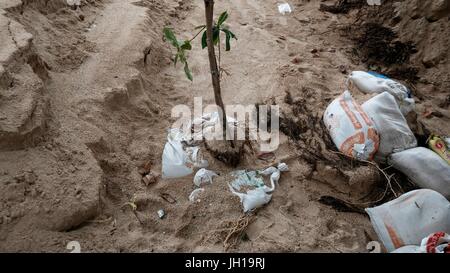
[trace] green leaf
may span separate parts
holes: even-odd
[[[216,45],[217,45],[218,41],[219,41],[220,29],[218,27],[214,27],[213,30],[213,44]]]
[[[173,32],[170,28],[165,27],[163,31],[164,33],[165,38],[175,47],[178,48],[179,46],[179,44],[174,33]]]
[[[192,49],[192,45],[191,45],[190,41],[186,40],[181,46],[181,49],[186,50],[190,50]]]
[[[230,51],[231,47],[230,42],[231,38],[233,38],[237,40],[236,36],[230,31],[227,29],[223,28],[221,29],[226,35],[226,51]]]
[[[204,33],[203,33],[201,42],[202,44],[202,49],[206,48],[207,46],[207,34],[205,30]]]
[[[181,63],[186,63],[187,61],[186,54],[185,56],[185,51],[181,49],[178,53],[179,59]]]
[[[226,32],[224,31],[226,35],[226,51],[230,51],[231,48],[230,43],[231,36],[229,32]]]
[[[195,30],[206,28],[206,25],[201,25],[196,27],[195,26]]]
[[[219,27],[227,20],[228,16],[228,14],[226,10],[225,12],[223,12],[220,16],[218,20],[217,26]]]
[[[184,70],[187,77],[190,81],[193,81],[193,77],[190,70],[187,62],[185,62]]]
[[[235,39],[238,40],[235,34],[228,29],[226,28],[224,28],[220,29],[226,33],[229,33],[229,35],[232,36],[230,37]]]

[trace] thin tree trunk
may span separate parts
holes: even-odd
[[[214,4],[214,0],[204,0],[205,6],[205,11],[207,34],[207,43],[210,68],[212,79],[212,83],[214,91],[215,102],[222,111],[219,113],[221,116],[223,132],[224,140],[226,140],[227,127],[227,123],[225,109],[221,94],[220,79],[219,71],[216,58],[213,40],[213,26]]]

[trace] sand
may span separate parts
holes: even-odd
[[[270,203],[249,215],[243,215],[239,199],[231,194],[227,187],[232,169],[205,153],[211,169],[221,174],[212,185],[207,185],[197,204],[187,200],[194,187],[193,175],[178,179],[161,179],[149,185],[142,183],[142,166],[156,173],[161,172],[161,157],[168,129],[175,119],[170,117],[172,107],[179,104],[193,105],[194,97],[202,96],[204,105],[214,102],[206,51],[202,51],[198,40],[189,57],[194,78],[192,83],[186,79],[181,68],[173,68],[170,48],[162,39],[162,29],[170,24],[183,39],[191,36],[194,27],[201,24],[204,17],[202,1],[110,0],[83,1],[79,9],[73,10],[61,0],[16,1],[7,0],[0,5],[0,252],[70,252],[65,248],[69,241],[79,241],[82,252],[336,252],[367,252],[366,244],[377,239],[366,214],[339,211],[318,201],[323,196],[332,196],[357,203],[368,201],[367,196],[384,190],[385,182],[374,168],[347,161],[334,154],[326,133],[320,124],[321,115],[329,102],[345,90],[346,74],[354,70],[367,70],[367,64],[353,57],[354,43],[339,27],[354,23],[359,14],[357,10],[338,15],[319,11],[320,4],[334,2],[291,0],[292,14],[280,15],[275,0],[260,1],[252,0],[217,1],[216,12],[228,10],[230,27],[240,40],[233,42],[231,52],[223,53],[222,66],[231,74],[223,76],[222,85],[225,104],[278,103],[284,116],[301,125],[297,140],[281,134],[281,144],[272,161],[258,160],[250,150],[237,169],[261,169],[283,160],[291,169],[283,175]],[[411,0],[402,2],[397,9],[400,18],[393,22],[380,15],[378,19],[399,33],[399,40],[415,42],[418,52],[412,55],[408,64],[417,67],[419,80],[414,84],[414,94],[418,99],[417,115],[411,118],[411,128],[450,135],[449,86],[448,13],[437,7],[423,7]],[[418,5],[417,14],[412,16],[408,5]],[[161,220],[156,212],[162,208],[167,215]],[[368,99],[361,94],[354,94],[358,101]],[[293,101],[285,99],[288,92]],[[129,203],[137,205],[135,211]],[[425,35],[415,35],[416,30]]]

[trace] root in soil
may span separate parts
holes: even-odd
[[[250,224],[256,220],[256,215],[252,214],[245,214],[241,216],[236,220],[228,221],[224,221],[220,223],[217,229],[210,231],[204,241],[205,242],[215,238],[222,242],[223,246],[226,251],[234,247],[238,244],[240,240],[245,240],[246,236],[245,232],[247,228]]]
[[[214,141],[209,143],[206,140],[204,143],[207,151],[210,152],[213,157],[222,162],[226,165],[235,168],[239,165],[243,157],[245,150],[245,141],[235,141],[235,146],[234,148],[229,144],[225,141]]]

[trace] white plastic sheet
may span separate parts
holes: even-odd
[[[283,4],[278,4],[278,8],[279,12],[280,13],[284,15],[287,13],[291,13],[292,11],[292,10],[289,4],[287,3],[281,3]]]
[[[214,172],[203,168],[199,170],[198,170],[195,176],[194,177],[194,184],[198,187],[199,187],[204,184],[212,184],[213,180],[213,177],[219,176]]]
[[[189,201],[192,202],[200,202],[200,198],[201,194],[206,190],[203,188],[199,188],[194,190],[193,190],[190,195],[189,197]]]
[[[207,161],[202,159],[200,155],[199,147],[184,147],[183,143],[184,135],[180,129],[170,129],[168,135],[167,142],[164,148],[162,158],[162,178],[175,178],[182,177],[188,175],[192,173],[194,167],[200,168],[205,167],[208,165]]]
[[[270,176],[271,186],[269,187],[265,185],[257,186],[256,188],[249,190],[245,193],[238,192],[239,189],[234,188],[232,184],[229,184],[230,191],[235,195],[239,197],[242,204],[244,213],[248,212],[254,209],[264,205],[270,202],[272,197],[272,193],[275,189],[275,185],[278,181],[280,177],[282,172],[288,171],[288,167],[285,163],[281,163],[276,167],[270,167],[257,173],[266,176]],[[260,183],[251,181],[250,180],[249,185],[257,185]]]

